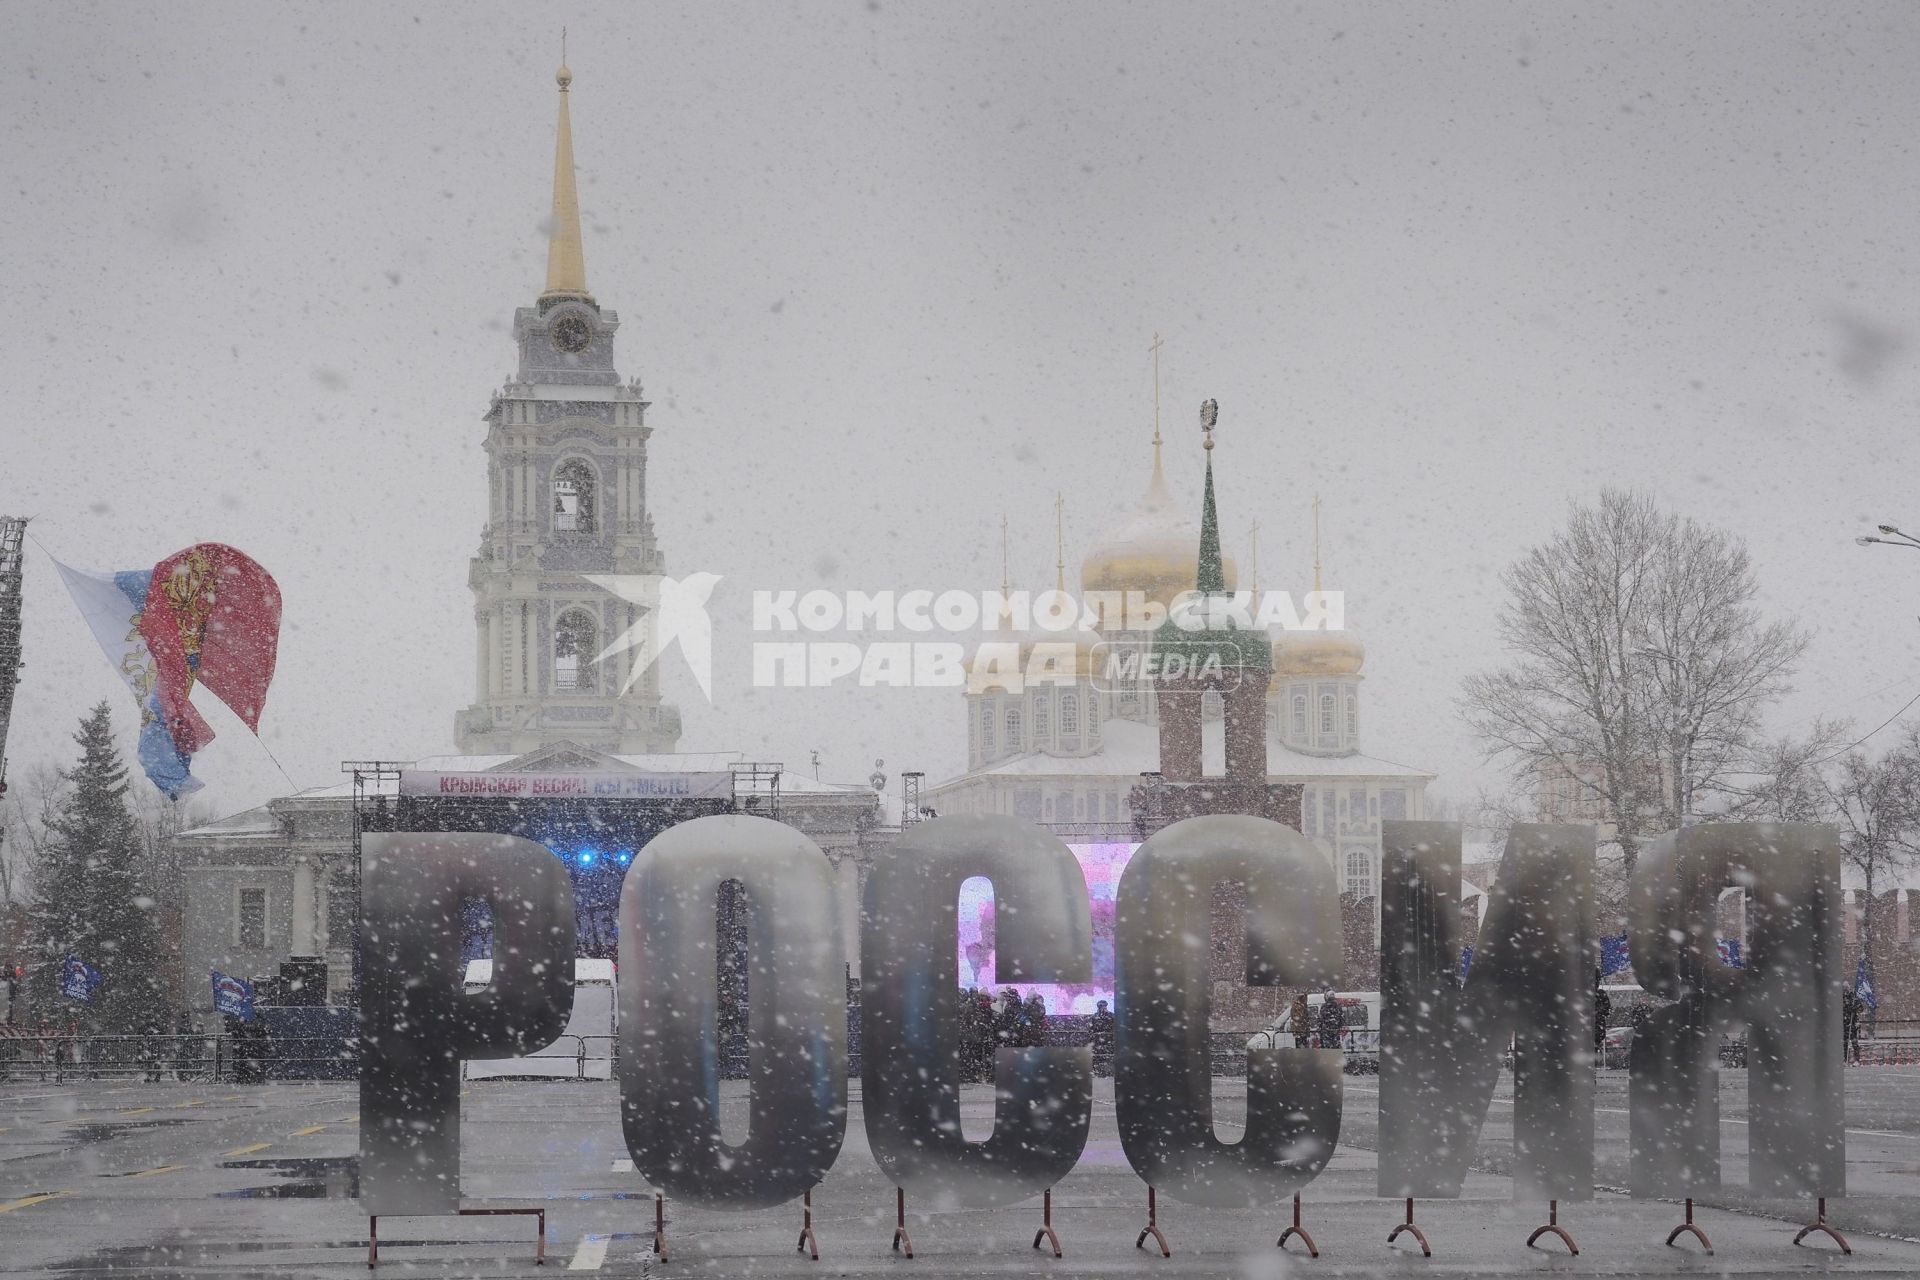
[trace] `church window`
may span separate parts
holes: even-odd
[[[1331,738],[1335,730],[1334,720],[1335,714],[1335,700],[1332,694],[1323,694],[1320,699],[1320,732],[1323,738]]]
[[[592,532],[595,528],[595,489],[593,471],[587,463],[578,459],[571,459],[561,464],[554,473],[553,528],[558,532]]]
[[[1360,897],[1369,896],[1371,887],[1367,853],[1358,849],[1347,852],[1345,862],[1345,892]]]
[[[982,751],[991,752],[993,748],[993,708],[990,701],[984,699],[979,706],[979,729]]]
[[[590,691],[594,688],[593,659],[599,650],[596,641],[597,628],[591,616],[584,609],[569,609],[561,615],[555,626],[554,688],[560,692]]]
[[[1051,734],[1050,717],[1050,703],[1048,695],[1044,691],[1035,694],[1033,711],[1034,715],[1033,725],[1036,747],[1040,747]]]
[[[1304,694],[1295,694],[1292,700],[1293,732],[1296,740],[1304,740],[1307,733],[1307,700]]]
[[[1090,733],[1097,731],[1100,723],[1100,704],[1097,696],[1090,694],[1088,701],[1088,729]]]
[[[1005,728],[1006,744],[1010,749],[1017,750],[1022,747],[1022,711],[1016,706],[1008,706],[1005,715]]]
[[[1350,740],[1357,740],[1358,734],[1357,709],[1357,698],[1349,692],[1346,699],[1347,730]]]
[[[1077,735],[1079,731],[1078,698],[1074,693],[1063,693],[1060,708],[1060,730],[1062,734]]]

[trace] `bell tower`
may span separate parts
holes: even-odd
[[[1298,829],[1301,787],[1269,782],[1265,704],[1272,668],[1271,643],[1263,631],[1240,628],[1208,606],[1229,597],[1215,498],[1213,458],[1217,405],[1209,399],[1201,409],[1206,468],[1195,599],[1184,618],[1168,617],[1152,642],[1161,674],[1159,730],[1161,777],[1152,803],[1170,822],[1203,814],[1229,813],[1259,815]],[[1219,737],[1218,753],[1207,748],[1209,736]]]
[[[645,608],[606,591],[583,575],[656,575],[666,572],[647,504],[647,407],[638,378],[623,383],[613,364],[618,314],[601,306],[587,288],[569,112],[571,72],[563,65],[556,75],[559,97],[546,287],[535,303],[514,312],[517,370],[494,396],[487,414],[488,518],[469,572],[476,623],[476,699],[456,717],[455,735],[461,753],[516,755],[562,739],[620,755],[672,752],[681,733],[678,708],[662,702],[654,668],[633,677],[634,645],[599,662],[600,653],[646,618]]]

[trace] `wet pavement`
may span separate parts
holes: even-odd
[[[1455,1274],[1656,1275],[1920,1274],[1920,1068],[1880,1067],[1848,1072],[1850,1198],[1830,1203],[1830,1219],[1852,1238],[1854,1256],[1790,1243],[1813,1207],[1745,1196],[1745,1076],[1722,1076],[1723,1192],[1702,1201],[1696,1216],[1716,1254],[1662,1244],[1681,1209],[1602,1190],[1593,1202],[1561,1205],[1560,1220],[1582,1247],[1573,1259],[1552,1239],[1531,1250],[1524,1241],[1546,1218],[1546,1205],[1511,1202],[1507,1179],[1510,1104],[1496,1100],[1464,1198],[1415,1206],[1434,1256],[1385,1242],[1404,1205],[1373,1196],[1376,1079],[1350,1077],[1340,1152],[1307,1193],[1305,1220],[1322,1256],[1282,1255],[1274,1246],[1290,1206],[1263,1212],[1196,1209],[1163,1197],[1158,1208],[1173,1258],[1133,1248],[1146,1216],[1146,1191],[1124,1163],[1106,1081],[1098,1091],[1093,1133],[1079,1167],[1054,1193],[1054,1219],[1066,1256],[1056,1261],[1031,1247],[1042,1214],[1038,1200],[1008,1209],[933,1213],[908,1198],[913,1261],[892,1253],[893,1195],[868,1155],[856,1108],[841,1158],[813,1198],[821,1260],[796,1252],[800,1206],[738,1215],[668,1204],[668,1262],[652,1259],[653,1196],[624,1159],[614,1086],[603,1082],[477,1082],[466,1087],[462,1178],[469,1206],[545,1208],[549,1270],[593,1271],[612,1276],[905,1275],[1226,1276]],[[227,1085],[27,1082],[0,1086],[0,1274],[87,1277],[365,1276],[367,1222],[353,1197],[358,1102],[351,1084]],[[536,1275],[532,1217],[382,1219],[381,1271],[411,1276]],[[1602,1185],[1626,1183],[1625,1073],[1603,1072],[1596,1118]],[[990,1126],[991,1091],[970,1087],[964,1122],[976,1139]],[[1239,1081],[1217,1081],[1224,1137],[1241,1102]],[[744,1124],[744,1085],[729,1088],[726,1123]]]

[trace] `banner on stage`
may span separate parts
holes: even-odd
[[[402,770],[398,786],[400,796],[481,797],[516,799],[633,799],[650,800],[729,799],[733,796],[732,774],[725,772],[449,772],[426,770]]]

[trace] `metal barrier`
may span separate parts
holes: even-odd
[[[357,1042],[336,1037],[275,1037],[244,1035],[69,1036],[12,1034],[0,1038],[0,1081],[84,1082],[142,1080],[148,1082],[177,1081],[249,1083],[291,1079],[355,1079],[358,1075]]]
[[[358,1078],[358,1042],[340,1037],[275,1037],[249,1034],[81,1036],[23,1034],[20,1028],[0,1028],[0,1082],[126,1080],[255,1083],[270,1080]],[[1862,1026],[1857,1059],[1846,1045],[1847,1059],[1863,1067],[1920,1065],[1920,1020],[1882,1020]],[[1209,1049],[1211,1074],[1230,1079],[1245,1076],[1248,1048],[1294,1048],[1293,1035],[1269,1030],[1251,1033],[1214,1032]],[[614,1035],[563,1035],[555,1044],[571,1040],[571,1050],[537,1056],[572,1058],[573,1079],[589,1079],[589,1064],[607,1063],[609,1077],[618,1071],[619,1041]],[[1365,1028],[1344,1028],[1340,1037],[1348,1074],[1368,1074],[1378,1071],[1379,1031]],[[1738,1069],[1746,1067],[1745,1037],[1726,1036],[1718,1054],[1723,1068]],[[1610,1069],[1626,1069],[1630,1055],[1630,1036],[1608,1041],[1600,1065]],[[746,1056],[743,1035],[726,1062],[728,1076],[745,1076]],[[1064,1027],[1049,1043],[1088,1043],[1074,1028]],[[1095,1070],[1110,1075],[1110,1057],[1101,1054]],[[857,1077],[857,1061],[849,1067]]]
[[[8,1029],[11,1033],[0,1039],[0,1081],[67,1081],[143,1079],[155,1082],[168,1079],[207,1081],[221,1079],[219,1037],[168,1035],[82,1036],[19,1034],[17,1029]]]

